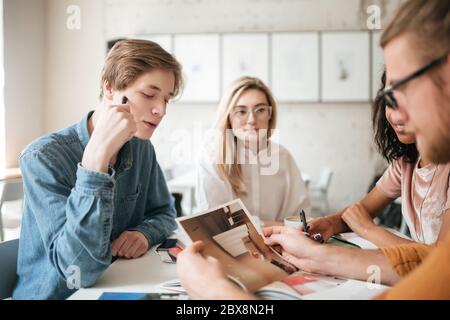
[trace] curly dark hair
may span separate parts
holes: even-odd
[[[384,98],[380,93],[385,88],[386,82],[386,73],[384,70],[381,80],[382,84],[374,101],[372,108],[372,122],[374,130],[374,141],[379,151],[386,160],[390,163],[403,157],[406,162],[413,163],[417,161],[419,155],[415,143],[411,144],[405,144],[400,141],[395,131],[387,120],[385,111],[387,106]]]

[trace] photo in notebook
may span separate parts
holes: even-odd
[[[254,224],[250,214],[240,199],[238,199],[198,214],[179,218],[177,220],[182,229],[193,242],[201,240],[205,245],[204,254],[214,257],[220,261],[231,279],[252,292],[270,283],[281,280],[298,270],[295,266],[285,261],[281,255],[264,243],[263,237]]]

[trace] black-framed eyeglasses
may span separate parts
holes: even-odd
[[[403,79],[396,82],[388,86],[379,93],[384,99],[388,107],[394,109],[398,109],[398,104],[396,100],[394,95],[394,91],[412,80],[424,74],[430,70],[438,66],[446,61],[448,53],[440,58],[434,60],[422,67]]]

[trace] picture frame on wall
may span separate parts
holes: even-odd
[[[370,80],[371,69],[369,49],[370,45],[370,41],[369,32],[323,32],[321,35],[321,102],[365,102],[370,101],[371,90],[370,85]]]
[[[271,65],[271,86],[275,96],[280,102],[319,102],[319,34],[316,32],[293,33],[273,33],[271,41],[272,62]]]
[[[225,90],[233,81],[242,76],[250,76],[260,78],[265,84],[269,85],[269,33],[240,33],[238,34],[224,34],[222,46],[223,64],[222,87]]]
[[[182,64],[185,83],[185,88],[179,102],[211,102],[216,103],[220,98],[220,36],[217,34],[192,34],[188,35],[174,35],[174,54],[178,61]]]

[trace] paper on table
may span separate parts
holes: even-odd
[[[173,279],[160,284],[160,288],[167,290],[169,290],[180,293],[186,293],[186,291],[182,285],[180,280],[177,278],[178,279]],[[247,289],[245,286],[238,278],[228,275],[228,278],[232,281],[238,286],[245,291],[247,291]]]
[[[186,291],[183,287],[180,280],[178,279],[173,279],[160,284],[160,287],[163,289],[169,290],[181,293],[186,293]]]
[[[308,300],[318,300],[316,299],[325,300],[368,300],[388,289],[389,287],[384,285],[378,284],[374,284],[361,281],[353,280],[349,280],[338,287],[326,290],[310,295],[306,295],[303,299]]]
[[[348,233],[342,233],[336,236],[337,237],[357,245],[363,249],[375,249],[379,248],[376,245],[369,241],[361,237],[355,233],[354,232],[350,232]]]

